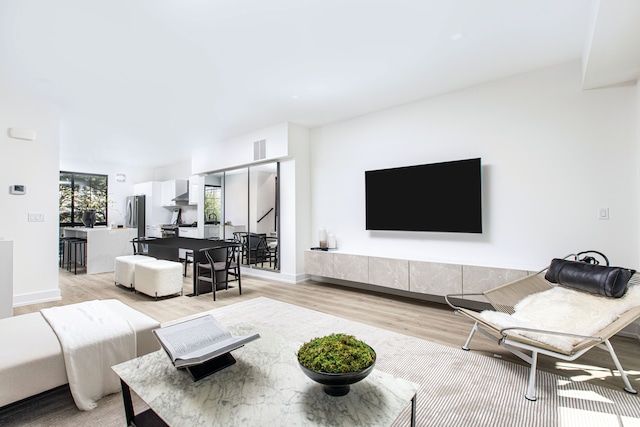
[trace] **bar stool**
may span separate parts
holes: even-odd
[[[79,238],[73,236],[71,237],[59,237],[59,259],[60,257],[59,264],[60,268],[65,267],[69,272],[69,265],[71,257],[71,245],[68,243]]]
[[[67,271],[71,271],[71,256],[73,253],[74,274],[77,274],[78,258],[78,250],[80,250],[81,259],[79,264],[86,267],[86,248],[87,238],[72,238],[67,241],[68,251],[68,256]]]

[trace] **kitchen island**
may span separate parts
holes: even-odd
[[[117,256],[133,254],[133,247],[130,241],[137,236],[137,229],[133,228],[83,227],[67,227],[63,229],[63,237],[78,237],[87,239],[86,256],[86,268],[87,274],[94,274],[114,271],[115,259]]]

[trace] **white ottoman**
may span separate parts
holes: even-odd
[[[135,290],[150,296],[158,297],[178,294],[182,294],[183,286],[183,267],[181,263],[172,261],[162,260],[154,260],[152,261],[139,263],[135,264]]]
[[[157,260],[155,258],[142,255],[123,255],[115,258],[114,279],[116,285],[121,284],[119,285],[127,286],[133,289],[135,286],[135,265],[138,263]]]

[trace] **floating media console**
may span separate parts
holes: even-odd
[[[454,264],[438,263],[350,254],[336,251],[320,251],[306,250],[305,255],[305,274],[319,278],[317,280],[331,279],[388,288],[392,294],[393,290],[407,292],[417,297],[427,295],[442,297],[454,293],[479,293],[528,275],[529,271]]]

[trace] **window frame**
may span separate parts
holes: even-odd
[[[59,227],[83,227],[84,225],[81,220],[82,216],[75,213],[84,211],[84,208],[77,206],[76,197],[76,179],[82,177],[83,180],[96,178],[100,179],[104,179],[105,183],[104,194],[104,204],[101,204],[101,212],[104,211],[104,221],[96,221],[96,226],[106,226],[108,223],[108,186],[109,182],[108,175],[91,173],[64,171],[59,171]],[[63,183],[62,178],[63,174],[69,176],[70,180],[71,195],[70,210],[70,221],[64,223],[61,218],[63,201],[62,188]]]

